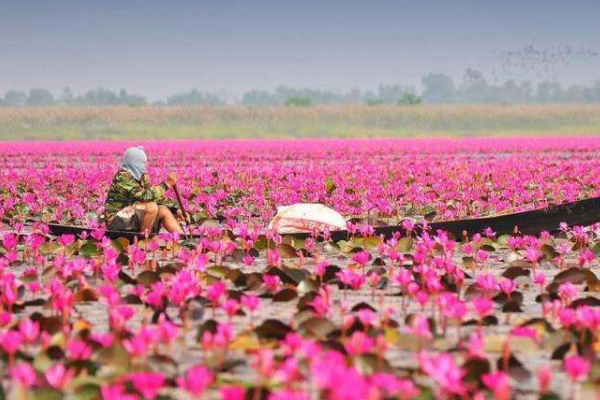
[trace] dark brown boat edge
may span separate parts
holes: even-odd
[[[497,235],[512,234],[517,230],[520,234],[537,235],[543,231],[554,232],[558,231],[560,224],[564,222],[570,226],[588,226],[600,222],[600,197],[591,198],[533,210],[494,216],[470,219],[434,222],[429,224],[429,229],[433,232],[440,230],[445,231],[458,238],[466,231],[469,235],[481,232],[490,227]],[[79,236],[85,232],[89,234],[93,230],[83,226],[48,224],[52,235],[73,234]],[[136,232],[106,230],[105,235],[112,239],[123,237],[131,240],[136,239],[144,239],[144,235]],[[382,235],[387,238],[392,237],[395,232],[405,233],[403,228],[399,226],[375,227],[375,235]],[[337,231],[331,233],[331,239],[335,241],[344,240],[349,237],[348,231]],[[306,233],[286,235],[299,239],[309,237]],[[421,230],[422,226],[417,226],[417,230]]]

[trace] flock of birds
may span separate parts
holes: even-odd
[[[556,80],[558,74],[570,66],[588,62],[593,60],[600,55],[598,51],[584,47],[576,48],[570,45],[560,46],[555,46],[542,49],[533,44],[531,44],[516,50],[503,52],[500,54],[501,62],[500,68],[493,71],[494,80],[503,77],[511,78],[516,76],[520,78],[529,77],[536,81],[545,80]]]

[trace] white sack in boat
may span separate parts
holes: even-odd
[[[296,233],[311,232],[315,229],[322,231],[326,229],[330,231],[347,230],[347,225],[343,216],[336,211],[321,204],[309,204],[301,203],[287,206],[281,206],[277,208],[277,214],[271,221],[268,226],[268,230],[273,230],[280,234],[289,234]]]

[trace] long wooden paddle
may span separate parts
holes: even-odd
[[[191,223],[189,216],[183,204],[180,194],[176,185],[173,185],[173,189],[175,193],[178,204],[184,216],[186,223],[186,228],[188,228]],[[188,232],[185,236],[191,237],[190,233],[189,233],[189,229],[186,229]]]

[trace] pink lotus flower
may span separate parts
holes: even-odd
[[[16,331],[11,330],[0,334],[0,347],[2,347],[3,351],[11,355],[15,354],[19,349],[22,343],[22,337],[20,333]]]
[[[543,394],[547,393],[550,389],[550,386],[552,379],[553,374],[551,368],[547,367],[543,367],[545,368],[540,369],[538,373],[538,377],[539,389],[540,393]]]
[[[497,291],[499,287],[497,282],[496,277],[488,273],[484,273],[486,274],[481,274],[477,276],[476,280],[477,284],[481,290],[485,292],[489,295]]]
[[[269,395],[268,400],[309,400],[310,396],[306,393],[289,389],[278,390],[273,392]]]
[[[426,316],[421,315],[417,315],[412,319],[411,325],[408,329],[408,333],[409,332],[421,338],[429,340],[433,339],[433,335],[430,329],[429,321]]]
[[[47,369],[45,373],[45,377],[49,385],[54,388],[60,390],[64,390],[71,381],[75,375],[76,370],[69,368],[67,370],[63,364],[55,364]]]
[[[490,299],[484,298],[477,298],[472,301],[472,303],[473,307],[479,318],[481,319],[488,315],[490,315],[493,311],[493,304]]]
[[[67,352],[70,359],[75,360],[88,360],[92,355],[92,348],[86,344],[83,340],[77,339],[73,339],[68,343],[67,348]]]
[[[481,332],[476,331],[471,334],[468,342],[464,346],[468,352],[469,356],[481,358],[486,358],[487,355],[484,349],[485,348],[485,344],[483,336]]]
[[[363,267],[367,265],[371,257],[369,252],[365,251],[361,251],[357,253],[356,253],[352,259],[352,260],[358,264]]]
[[[371,384],[383,391],[384,395],[380,397],[390,397],[397,398],[401,400],[408,400],[417,397],[420,393],[420,391],[410,379],[405,379],[399,378],[392,374],[386,373],[376,373],[371,376],[370,379]]]
[[[214,376],[210,370],[204,366],[198,365],[190,368],[186,373],[185,377],[176,379],[177,385],[195,396],[201,396],[214,380]]]
[[[540,339],[538,331],[534,328],[529,326],[525,326],[521,327],[517,327],[513,328],[511,332],[511,336],[528,338],[537,343],[539,343]]]
[[[251,295],[243,295],[241,299],[241,302],[242,306],[251,312],[255,311],[259,307],[261,303],[259,298],[257,296]]]
[[[371,352],[375,346],[375,341],[363,332],[357,331],[352,334],[349,340],[345,342],[344,346],[346,350],[350,355],[355,356]]]
[[[478,250],[476,254],[476,260],[483,264],[488,259],[489,255],[487,251],[483,250]]]
[[[129,379],[136,390],[142,395],[144,399],[148,399],[152,400],[156,398],[163,387],[165,383],[165,377],[162,373],[154,372],[137,372],[129,374]]]
[[[34,368],[30,364],[24,363],[20,363],[11,367],[10,368],[10,377],[13,381],[26,388],[29,388],[36,384],[37,380],[37,374]]]
[[[273,374],[275,370],[275,366],[274,353],[272,349],[259,349],[257,352],[253,362],[252,361],[251,366],[255,369],[257,373],[265,378],[269,378]]]
[[[542,273],[535,273],[533,279],[534,283],[540,287],[541,289],[546,283],[546,276]]]
[[[518,286],[516,282],[515,281],[511,279],[505,278],[500,282],[499,286],[501,291],[504,292],[510,299],[510,295],[516,290]]]
[[[277,292],[281,290],[282,285],[279,276],[267,274],[263,276],[263,280],[266,288],[271,292]]]
[[[236,386],[230,386],[228,387],[223,387],[220,391],[222,400],[244,400],[245,398],[245,391],[242,387]]]
[[[585,249],[579,256],[579,267],[583,267],[588,264],[591,264],[595,258],[595,254],[589,249]]]
[[[434,379],[440,385],[440,391],[444,394],[452,395],[453,394],[461,396],[466,394],[466,389],[462,382],[465,372],[456,365],[453,357],[449,354],[430,355],[428,352],[423,351],[418,354],[418,360],[422,370]]]
[[[587,360],[580,356],[576,355],[572,355],[565,358],[564,363],[564,368],[573,382],[578,382],[584,380],[588,375],[591,369],[591,363]]]
[[[510,400],[511,394],[508,375],[504,372],[498,371],[499,372],[484,374],[482,377],[482,381],[485,385],[487,387],[492,390],[495,400]]]
[[[75,242],[75,236],[71,234],[65,234],[60,236],[59,236],[57,240],[60,245],[64,247],[65,247]]]
[[[225,312],[228,316],[232,317],[239,311],[240,307],[239,303],[236,300],[232,299],[228,299],[223,303],[221,307]]]
[[[110,333],[91,332],[90,335],[90,339],[95,342],[99,344],[100,346],[104,348],[112,346],[114,342],[114,336]]]
[[[247,266],[251,266],[254,262],[254,257],[250,256],[252,255],[246,254],[248,255],[243,256],[242,260],[245,265]]]
[[[534,264],[535,264],[542,258],[543,254],[542,252],[537,249],[533,247],[529,247],[526,249],[526,253],[525,255],[527,259],[528,260]]]
[[[109,385],[102,385],[101,390],[102,400],[136,400],[139,398],[135,395],[126,393],[125,387],[119,383]]]
[[[570,282],[564,282],[559,286],[558,291],[559,295],[564,302],[566,303],[570,303],[574,298],[578,296],[579,292],[579,288],[572,283]]]

